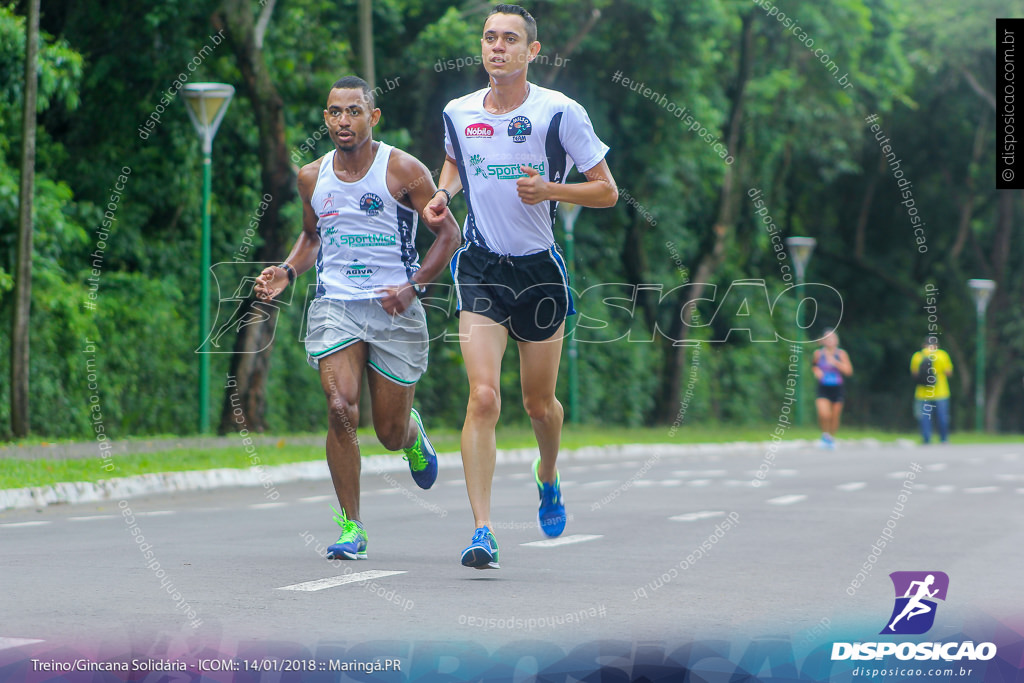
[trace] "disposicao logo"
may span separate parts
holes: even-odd
[[[933,627],[937,605],[935,599],[945,601],[949,584],[949,577],[943,572],[901,571],[891,573],[890,577],[893,583],[896,596],[893,612],[886,626],[879,634],[924,634]]]
[[[939,571],[901,571],[890,573],[896,595],[892,612],[881,635],[920,635],[930,630],[934,624],[937,608],[937,600],[945,601],[949,584],[949,575]],[[879,660],[887,656],[894,656],[900,660],[941,660],[946,661],[969,660],[989,660],[995,657],[997,649],[993,643],[985,642],[975,645],[973,641],[955,642],[934,642],[834,642],[831,655],[831,660]]]

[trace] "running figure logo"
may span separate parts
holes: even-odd
[[[950,578],[943,572],[935,571],[902,571],[889,574],[894,586],[896,597],[892,614],[887,625],[879,634],[899,634],[910,635],[926,633],[933,625],[936,614],[936,599],[945,601]]]

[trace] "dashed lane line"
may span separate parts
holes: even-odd
[[[808,495],[800,494],[789,494],[770,499],[766,501],[768,504],[779,505],[791,505],[802,501],[806,499]]]
[[[699,512],[688,513],[672,516],[667,519],[672,521],[690,522],[713,518],[726,515],[725,511],[697,511]]]
[[[287,590],[309,592],[318,591],[342,585],[406,573],[405,571],[389,570],[372,570],[321,579],[295,584],[278,588],[278,590]]]
[[[569,536],[537,541],[522,543],[521,546],[538,547],[555,547],[583,542],[599,539],[604,535],[592,535],[578,534]]]

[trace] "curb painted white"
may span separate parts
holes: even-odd
[[[75,504],[125,499],[153,494],[215,489],[225,487],[270,487],[291,482],[330,479],[326,461],[320,460],[275,466],[147,474],[92,482],[63,482],[45,486],[0,490],[0,509],[43,507],[54,504]],[[716,444],[627,444],[564,450],[559,455],[560,461],[587,461],[591,460],[676,457],[713,453],[722,454],[764,450],[771,446],[778,450],[792,450],[811,446],[815,443],[804,439],[772,444],[768,442],[739,442]],[[400,456],[382,455],[363,459],[363,471],[373,474],[406,470],[408,465]],[[497,463],[531,463],[539,455],[536,448],[498,450]],[[461,455],[457,453],[438,453],[438,468],[462,467]],[[875,449],[882,444],[872,439],[863,439],[857,444]]]

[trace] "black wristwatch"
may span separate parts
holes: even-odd
[[[423,296],[427,291],[427,286],[420,284],[416,282],[410,277],[407,281],[412,287],[417,297]]]
[[[278,265],[278,267],[285,270],[287,274],[289,280],[289,284],[293,284],[295,280],[296,276],[295,269],[291,265],[285,262]]]

